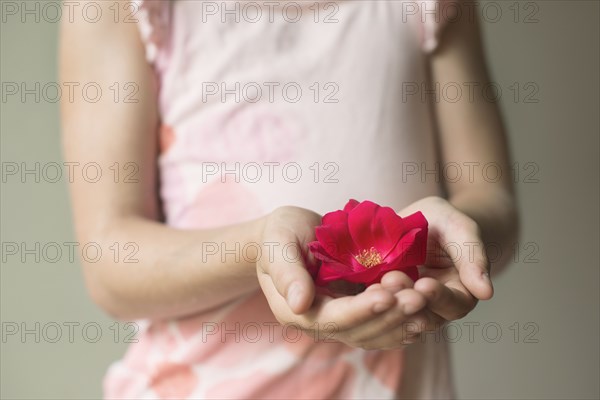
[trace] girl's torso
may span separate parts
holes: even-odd
[[[155,67],[160,86],[159,95],[161,153],[159,159],[162,198],[167,224],[182,229],[210,228],[259,217],[282,205],[295,205],[322,213],[341,208],[349,198],[367,199],[399,209],[422,197],[441,194],[435,179],[423,179],[422,172],[436,167],[436,143],[429,103],[420,94],[427,77],[427,57],[423,47],[430,30],[418,13],[425,3],[390,1],[306,2],[214,2],[177,0],[140,3],[139,21],[149,60]],[[106,397],[213,398],[343,398],[452,397],[445,343],[418,344],[401,351],[366,351],[335,343],[324,343],[277,323],[260,291],[213,311],[181,320],[148,324],[122,361],[113,364],[105,381]]]

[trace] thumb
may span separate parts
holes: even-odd
[[[493,287],[489,274],[490,266],[481,237],[479,226],[472,220],[466,216],[463,218],[457,218],[450,224],[446,224],[440,230],[440,244],[446,251],[458,270],[461,282],[473,296],[480,300],[489,300],[493,295]]]
[[[288,243],[271,243],[270,248],[268,253],[263,253],[263,257],[268,254],[268,259],[261,263],[263,272],[269,275],[277,291],[286,301],[291,310],[296,314],[306,313],[313,303],[315,292],[314,281],[305,267],[305,260],[304,251],[296,241]]]

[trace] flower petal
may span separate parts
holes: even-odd
[[[353,259],[353,254],[357,252],[348,230],[348,226],[344,223],[338,223],[340,224],[324,225],[315,228],[315,234],[317,239],[328,255],[339,262],[349,265]]]
[[[364,283],[368,285],[378,282],[386,271],[381,271],[381,269],[377,267],[371,268],[365,268],[361,270],[348,273],[348,270],[342,269],[339,265],[324,263],[319,271],[316,283],[318,285],[336,280],[344,280],[353,283]]]
[[[405,233],[406,232],[415,228],[421,228],[427,230],[428,226],[428,222],[423,214],[419,211],[416,212],[403,218],[402,217],[402,222]]]
[[[391,207],[379,207],[375,216],[375,225],[377,228],[373,233],[373,238],[378,244],[377,248],[380,250],[381,256],[385,259],[389,252],[393,250],[403,234],[407,231],[405,222]]]
[[[336,224],[340,223],[347,224],[348,217],[348,213],[344,211],[340,210],[336,210],[338,211],[330,212],[328,213],[323,216],[322,220],[321,225],[329,225]]]
[[[383,259],[395,246],[405,230],[403,220],[392,208],[386,207],[382,207],[369,201],[362,202],[350,212],[348,218],[348,222],[349,230],[358,250],[369,249],[373,247],[378,250]]]
[[[375,227],[375,215],[379,206],[371,201],[364,201],[351,210],[348,216],[348,228],[354,242],[359,250],[368,249],[375,245],[372,233]]]
[[[404,266],[419,265],[425,263],[428,229],[428,223],[422,213],[418,212],[403,219],[404,224],[403,228],[407,230],[402,235],[400,239],[393,249],[386,255],[384,259],[387,264],[392,264],[396,266]]]
[[[343,209],[344,212],[348,213],[352,210],[359,204],[360,204],[357,200],[353,199],[350,199]]]
[[[319,269],[315,283],[320,286],[324,285],[329,282],[336,280],[342,279],[347,280],[348,273],[351,271],[348,266],[334,261],[330,262],[324,261]]]
[[[309,249],[316,259],[323,261],[335,261],[335,260],[327,251],[322,245],[319,241],[313,241],[308,244]]]
[[[413,282],[419,279],[419,274],[418,269],[416,266],[412,266],[407,268],[402,271],[403,272],[409,276],[413,281]]]
[[[419,278],[417,265],[425,263],[427,242],[428,224],[422,213],[418,212],[402,219],[392,208],[380,206],[370,201],[359,202],[350,199],[343,210],[336,211],[325,215],[321,226],[314,228],[317,240],[309,244],[309,248],[321,265],[310,270],[317,286],[326,286],[329,282],[338,281],[370,285],[379,282],[385,273],[392,270],[404,271],[413,281]],[[375,248],[384,259],[381,263],[368,268],[360,264],[355,257],[359,251]]]

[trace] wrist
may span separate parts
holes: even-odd
[[[261,217],[250,222],[248,227],[249,231],[249,235],[247,240],[246,247],[247,251],[244,252],[244,258],[255,268],[259,258],[261,255],[262,244],[264,233],[265,227],[270,213]]]

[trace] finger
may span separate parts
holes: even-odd
[[[438,227],[440,244],[448,252],[459,272],[461,281],[473,296],[481,300],[485,300],[490,299],[493,295],[493,287],[489,275],[489,262],[485,253],[484,245],[480,238],[481,236],[478,225],[471,219],[461,214],[456,213],[457,216],[448,223]]]
[[[379,283],[375,284],[373,284],[369,286],[364,290],[368,291],[378,290],[382,290],[385,288]]]
[[[439,316],[425,308],[413,315],[409,316],[400,324],[380,333],[382,337],[390,334],[397,341],[417,336],[424,332],[434,330],[440,327],[444,320]]]
[[[346,333],[347,339],[351,342],[365,342],[374,338],[381,336],[383,332],[387,332],[396,328],[407,320],[412,315],[425,308],[427,302],[425,297],[420,293],[412,289],[406,289],[395,294],[396,302],[395,306],[384,312],[380,315],[363,324],[354,327]]]
[[[406,274],[400,271],[391,271],[382,276],[381,282],[381,286],[386,289],[392,292],[397,292],[404,289],[408,288],[412,288],[414,283],[410,277]]]
[[[263,291],[271,309],[280,323],[285,324],[293,324],[304,330],[317,330],[327,328],[328,337],[331,337],[332,327],[334,336],[339,332],[346,331],[371,319],[376,317],[383,312],[394,306],[396,302],[396,298],[386,290],[376,290],[366,291],[355,296],[348,296],[336,298],[325,296],[317,296],[312,306],[306,313],[299,315],[292,311],[284,298],[279,294],[268,274],[260,274],[259,279]]]
[[[436,331],[442,328],[444,324],[449,321],[427,308],[426,308],[408,319],[404,324],[405,335],[408,337],[425,334],[424,333]]]
[[[446,250],[439,242],[439,238],[432,235],[428,240],[427,249],[426,260],[424,265],[434,268],[454,268],[455,266],[453,261],[448,254]]]
[[[422,278],[416,282],[415,289],[424,295],[427,300],[427,308],[441,317],[449,321],[460,319],[467,315],[476,305],[476,299],[462,287],[462,291],[459,282],[449,282],[445,285],[432,278]]]
[[[375,336],[359,342],[360,347],[372,349],[391,349],[398,348],[421,341],[425,341],[427,337],[426,333],[440,329],[446,321],[436,314],[424,309],[409,318],[400,324],[384,331]]]
[[[369,290],[354,296],[349,296],[332,299],[327,297],[321,297],[317,298],[312,308],[306,313],[300,316],[296,316],[295,321],[301,326],[307,326],[316,325],[316,327],[334,324],[336,332],[348,331],[377,317],[381,314],[393,307],[396,303],[396,298],[386,290]]]
[[[296,241],[290,241],[291,244],[279,243],[271,247],[264,246],[262,250],[262,259],[258,263],[259,267],[257,272],[269,275],[276,290],[286,301],[289,307],[294,313],[299,314],[307,311],[310,307],[314,299],[315,291],[314,282],[305,267],[303,253],[300,247]]]

